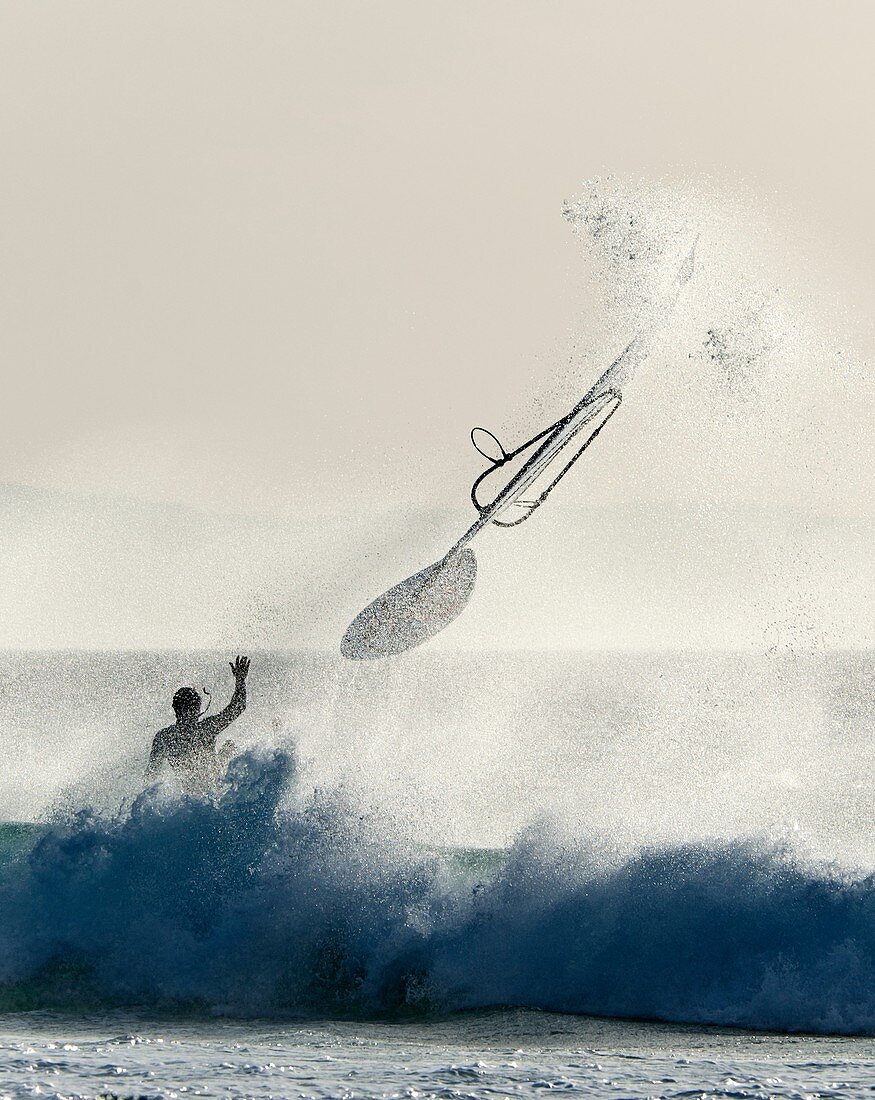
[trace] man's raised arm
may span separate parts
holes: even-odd
[[[242,713],[246,705],[246,688],[245,683],[250,664],[250,658],[243,656],[238,656],[230,666],[235,679],[235,690],[229,703],[222,711],[215,715],[204,719],[200,724],[202,731],[212,738],[216,737],[233,721]]]

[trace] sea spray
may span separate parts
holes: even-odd
[[[112,819],[84,810],[70,822],[48,828],[30,851],[7,866],[0,892],[0,978],[5,1008],[140,1006],[264,1016],[361,1015],[513,1005],[553,1010],[814,1031],[875,1031],[875,879],[812,860],[786,841],[740,840],[648,848],[630,856],[611,850],[594,837],[570,838],[543,823],[522,832],[508,853],[475,861],[456,854],[417,849],[339,790],[295,795],[295,766],[288,752],[245,754],[235,761],[225,790],[212,800],[171,795],[156,785]]]
[[[511,1004],[591,1014],[782,1029],[854,1033],[875,1030],[875,876],[854,876],[833,865],[813,861],[787,840],[760,838],[645,849],[629,859],[605,860],[599,848],[584,844],[570,850],[549,830],[534,829],[517,841],[506,871],[480,899],[478,925],[466,928],[451,950],[445,947],[438,960],[439,984],[456,983],[456,1005]]]

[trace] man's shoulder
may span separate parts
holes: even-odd
[[[159,730],[155,735],[153,741],[153,747],[163,747],[171,740],[176,730],[176,725],[172,725]]]
[[[217,732],[221,730],[221,725],[222,711],[218,715],[211,715],[199,721],[197,727],[199,733],[204,737],[210,736],[215,731]]]

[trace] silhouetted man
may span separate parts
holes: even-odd
[[[215,747],[217,737],[246,707],[246,679],[249,669],[250,659],[239,655],[230,666],[235,679],[235,690],[229,703],[219,714],[201,719],[202,701],[197,691],[190,687],[181,687],[173,696],[172,704],[177,723],[158,732],[154,738],[146,774],[151,777],[166,763],[187,786],[203,787],[212,784],[220,776],[222,768],[234,751],[234,745],[225,744],[217,754]]]

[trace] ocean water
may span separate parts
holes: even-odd
[[[783,1097],[801,1098],[871,1096],[875,1071],[875,1040],[778,1035],[577,1017],[509,1009],[422,1020],[388,1022],[321,1020],[294,1023],[154,1019],[121,1014],[83,1018],[38,1014],[1,1021],[2,1095],[18,1097],[261,1097],[418,1098],[542,1097],[553,1090],[565,1095],[612,1098]]]
[[[442,654],[426,650],[394,662],[360,668],[322,654],[254,654],[249,711],[231,731],[238,750],[220,792],[201,800],[141,778],[152,732],[167,721],[167,700],[182,682],[222,689],[224,654],[6,654],[1,669],[4,756],[0,844],[0,1095],[440,1096],[529,1095],[551,1088],[610,1096],[872,1095],[875,1078],[875,846],[873,842],[872,659],[868,653],[739,655]]]

